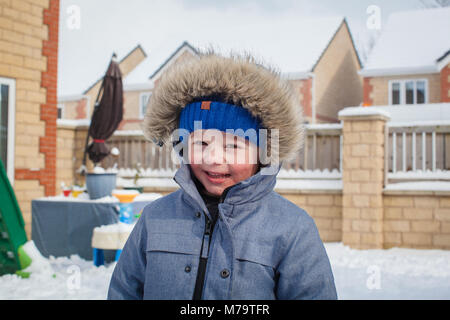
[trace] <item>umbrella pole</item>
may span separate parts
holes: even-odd
[[[91,114],[91,119],[87,133],[85,142],[84,153],[83,158],[82,165],[79,170],[80,173],[83,177],[86,173],[87,171],[86,163],[86,159],[88,144],[90,134],[89,133],[92,122],[92,116]],[[97,95],[95,104],[94,105],[94,109],[93,114],[94,114],[97,108],[98,103],[101,92],[102,93],[104,86],[104,81],[102,81],[102,84],[99,90]],[[95,167],[95,162],[94,165]]]
[[[86,163],[86,157],[90,133],[90,127],[91,129],[93,115],[94,115],[98,108],[101,93],[103,92],[104,88],[105,80],[105,76],[102,81],[102,83],[97,95],[94,106],[94,108],[93,112],[91,116],[91,122],[90,122],[85,142],[85,145],[83,159],[82,164],[78,171],[79,171],[82,176],[86,175],[87,170]],[[115,52],[114,52],[111,59],[110,66],[112,61],[117,62],[117,56]],[[94,163],[94,167],[96,164],[98,163]]]

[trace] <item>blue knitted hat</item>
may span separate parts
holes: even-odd
[[[263,128],[259,119],[253,117],[249,111],[243,107],[223,102],[213,101],[200,101],[187,104],[180,113],[179,124],[179,129],[183,129],[190,133],[199,128],[194,126],[194,122],[201,121],[201,129],[216,129],[225,132],[230,129],[234,130],[233,134],[240,136],[259,146],[259,129]],[[245,135],[245,132],[249,129],[254,129],[257,135]],[[183,141],[183,137],[180,133],[180,141]]]

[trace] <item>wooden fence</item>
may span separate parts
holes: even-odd
[[[341,160],[342,126],[338,124],[328,124],[326,125],[310,125],[306,127],[305,133],[304,146],[298,156],[291,161],[283,163],[283,169],[304,170],[341,170]],[[144,169],[167,170],[176,170],[178,164],[170,146],[159,147],[145,139],[141,132],[135,131],[131,132],[121,132],[114,135],[106,142],[110,148],[117,147],[121,153],[117,160],[109,156],[102,162],[102,166],[106,168],[113,167],[116,161],[119,168],[135,168],[139,163]]]
[[[438,170],[450,170],[450,125],[435,125],[419,124],[409,125],[401,124],[397,125],[388,123],[388,131],[389,133],[387,149],[388,164],[387,169],[388,173],[430,171],[434,172]]]

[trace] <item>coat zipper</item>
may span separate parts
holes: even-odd
[[[210,241],[211,243],[211,236],[213,227],[210,219],[205,214],[206,220],[205,229],[204,231],[201,249],[200,258],[197,276],[194,292],[193,300],[201,300],[203,289],[206,272],[207,258],[208,260]],[[207,243],[207,250],[204,248]]]
[[[205,228],[202,241],[198,271],[194,291],[193,300],[201,300],[202,298],[204,283],[206,272],[207,263],[209,255],[209,250],[212,237],[212,233],[217,220],[220,214],[218,209],[216,221],[211,221],[206,213],[205,215],[206,221]],[[228,191],[231,187],[227,187],[223,192],[218,204],[223,203],[225,198]],[[207,249],[205,249],[205,243],[207,243]]]

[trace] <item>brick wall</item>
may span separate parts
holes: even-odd
[[[56,178],[56,125],[57,109],[56,102],[59,6],[59,0],[1,0],[0,8],[0,76],[15,79],[16,83],[15,166],[15,176],[14,189],[25,220],[27,233],[30,237],[31,225],[31,199],[41,196],[54,194]]]
[[[374,104],[372,96],[373,88],[373,87],[371,83],[371,77],[365,77],[363,81],[363,106],[371,106]]]
[[[386,194],[383,199],[384,205],[384,222],[383,226],[384,236],[384,248],[397,247],[410,247],[426,249],[450,249],[450,197],[447,195],[428,195],[425,193],[407,194]]]
[[[450,102],[450,62],[447,66],[442,69],[440,74],[441,80],[441,102]]]
[[[281,195],[306,211],[314,220],[318,228],[322,240],[326,242],[340,242],[342,238],[342,192],[336,192],[318,191],[314,193],[306,193],[294,194],[291,192],[281,190],[277,190]]]

